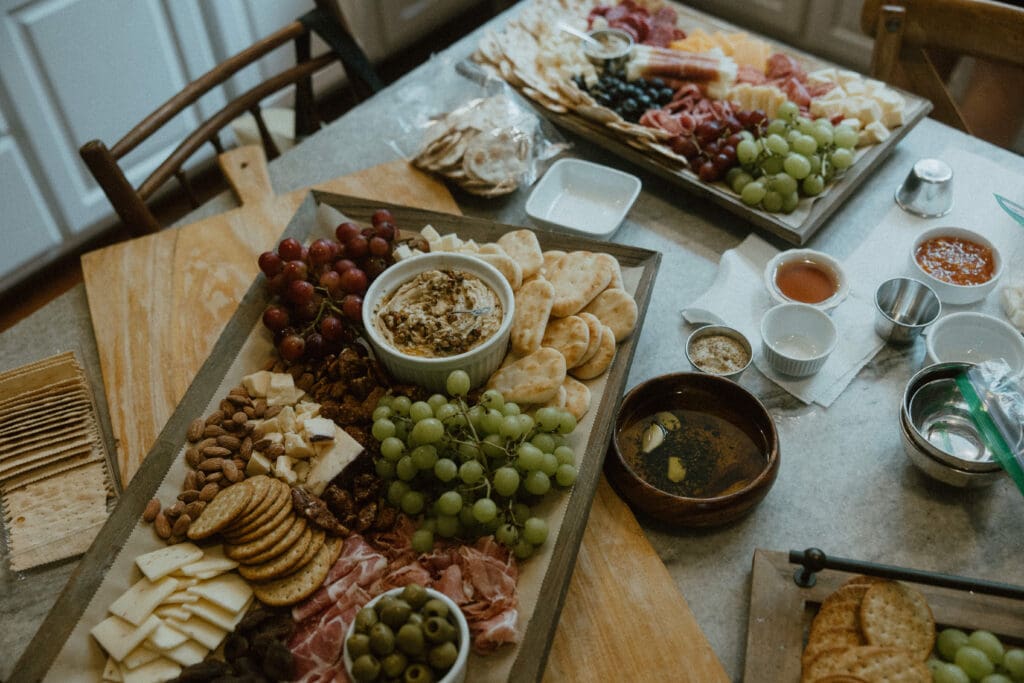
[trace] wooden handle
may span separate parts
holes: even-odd
[[[265,154],[259,145],[247,145],[229,151],[219,155],[218,160],[221,169],[239,200],[243,204],[259,204],[275,197],[270,181]]]

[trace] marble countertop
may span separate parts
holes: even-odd
[[[922,341],[905,350],[882,349],[828,410],[799,402],[751,367],[740,382],[763,401],[776,422],[780,436],[782,464],[776,485],[755,513],[727,527],[702,531],[676,530],[640,517],[647,536],[665,563],[730,676],[739,681],[743,667],[753,552],[757,548],[787,551],[815,546],[845,557],[1024,584],[1019,521],[1024,513],[1024,500],[1007,478],[987,490],[963,491],[932,482],[916,471],[903,454],[898,427],[898,404],[907,379],[925,362]],[[747,222],[581,140],[572,138],[570,155],[627,170],[643,179],[643,192],[612,241],[661,251],[663,259],[627,385],[631,386],[656,375],[689,369],[681,347],[689,329],[678,312],[712,284],[722,252],[738,245],[753,229]],[[438,103],[420,99],[431,90],[448,101],[469,84],[451,73],[442,85],[433,77],[473,51],[479,32],[464,39],[270,164],[271,181],[279,194],[399,157],[410,123],[407,106],[417,102],[424,112]],[[915,160],[954,145],[989,158],[1013,174],[1024,175],[1023,159],[926,118],[807,244],[843,260],[892,208],[892,194]],[[47,356],[30,343],[40,328],[50,327],[59,341],[53,351],[88,345],[92,329],[81,319],[75,332],[52,324],[69,315],[89,316],[80,287],[0,336],[5,368]],[[460,207],[468,215],[530,226],[524,210],[528,189],[507,197],[490,201],[456,193]],[[236,206],[226,193],[182,220],[183,224]],[[4,605],[17,586],[16,578],[4,576]],[[98,365],[86,358],[86,370],[93,379],[100,377]],[[776,247],[787,248],[781,240],[765,236]],[[18,621],[33,616],[18,612]]]

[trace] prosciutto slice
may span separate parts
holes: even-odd
[[[677,27],[677,13],[670,7],[662,7],[652,16],[646,8],[638,4],[633,0],[623,0],[619,4],[612,6],[600,6],[593,8],[588,16],[588,27],[606,26],[622,30],[630,34],[635,43],[668,48],[671,41],[686,38],[686,33]],[[603,20],[603,24],[597,20]]]

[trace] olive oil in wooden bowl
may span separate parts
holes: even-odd
[[[676,373],[655,378],[633,388],[624,398],[617,417],[615,434],[605,465],[607,477],[633,507],[659,520],[686,527],[712,526],[727,523],[749,512],[764,498],[776,478],[779,464],[778,436],[772,419],[758,399],[737,384],[721,377],[697,373]]]

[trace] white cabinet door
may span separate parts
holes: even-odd
[[[76,242],[111,220],[110,206],[77,154],[81,144],[96,137],[111,145],[157,106],[214,63],[199,0],[28,0],[0,0],[0,99],[9,103],[12,130],[18,131],[18,148],[39,167],[53,201],[54,216],[65,241]],[[193,112],[185,112],[125,159],[130,181],[139,182],[198,119]],[[212,110],[217,102],[208,102],[203,107]]]

